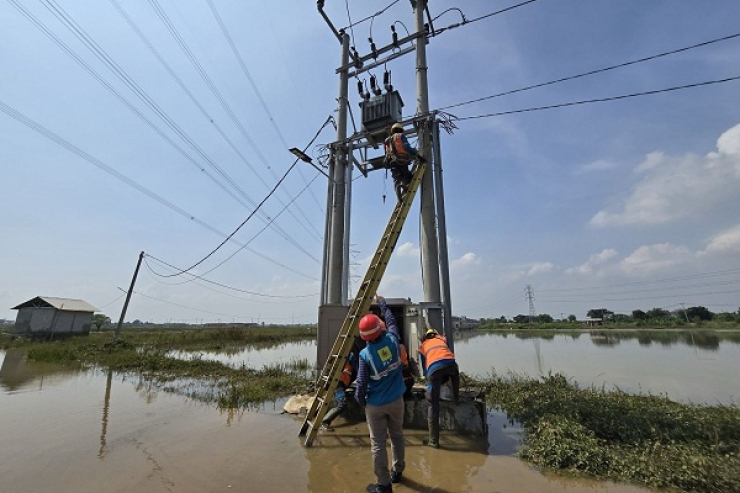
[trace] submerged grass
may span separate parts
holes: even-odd
[[[6,337],[1,340],[3,347],[22,347],[28,349],[28,359],[61,364],[80,364],[88,368],[100,368],[120,373],[135,374],[155,383],[162,384],[170,381],[169,390],[177,391],[177,381],[194,380],[209,390],[190,395],[208,402],[215,402],[221,407],[246,407],[306,389],[310,383],[307,376],[311,368],[309,361],[296,359],[288,363],[271,365],[258,369],[244,367],[235,368],[216,361],[206,360],[197,356],[189,359],[174,358],[167,354],[174,350],[201,350],[273,345],[315,337],[315,330],[299,329],[284,329],[244,330],[219,329],[199,331],[166,332],[125,334],[118,340],[113,340],[110,334],[91,334],[86,337],[75,337],[52,341],[32,340]]]
[[[602,389],[582,389],[558,374],[536,379],[515,376],[505,377],[494,376],[480,384],[486,391],[490,402],[496,403],[513,419],[522,424],[526,432],[525,442],[519,453],[520,457],[539,466],[576,474],[583,474],[612,480],[639,483],[656,488],[673,488],[681,491],[704,493],[715,492],[740,493],[740,410],[735,406],[705,406],[681,404],[662,396],[648,395],[632,395],[619,391],[606,392]]]

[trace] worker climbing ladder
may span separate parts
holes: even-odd
[[[306,436],[304,444],[307,448],[311,446],[331,402],[341,374],[351,350],[354,338],[358,332],[359,320],[368,312],[408,214],[415,195],[428,163],[417,160],[412,172],[412,177],[402,201],[397,202],[366,274],[345,319],[316,384],[316,397],[307,413],[299,434],[301,436]]]

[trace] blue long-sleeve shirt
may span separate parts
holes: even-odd
[[[369,405],[380,406],[394,401],[403,395],[406,389],[403,379],[399,345],[400,335],[395,318],[384,300],[380,300],[379,305],[385,321],[387,330],[378,340],[371,342],[360,352],[355,398],[361,406]]]

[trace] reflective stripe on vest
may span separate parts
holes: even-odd
[[[392,363],[381,372],[378,372],[374,362],[373,356],[368,349],[368,362],[372,369],[373,374],[370,375],[369,378],[376,381],[381,379],[386,376],[392,371],[398,368],[402,365],[400,358],[396,361]],[[398,346],[394,338],[391,339],[396,346],[397,353],[401,354],[400,353]]]
[[[446,359],[454,359],[454,355],[447,345],[446,340],[438,336],[436,336],[431,339],[428,339],[423,342],[419,352],[423,357],[427,368],[428,368],[433,364],[438,361]]]

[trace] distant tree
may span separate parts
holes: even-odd
[[[552,316],[548,314],[541,314],[539,315],[538,315],[537,319],[539,323],[550,323],[554,322],[554,320]]]
[[[567,318],[569,322],[575,322],[577,321],[577,317],[573,314],[570,314]]]
[[[690,320],[698,319],[699,320],[712,320],[714,314],[706,308],[702,306],[697,306],[695,307],[691,307],[686,310],[686,314]]]
[[[616,322],[623,323],[628,323],[632,321],[632,317],[630,315],[624,314],[614,314],[612,319]]]
[[[723,312],[715,314],[713,319],[718,321],[725,322],[732,322],[736,320],[740,320],[740,319],[736,313],[732,312]]]
[[[632,318],[635,320],[643,320],[647,318],[647,316],[645,312],[639,309],[632,311]]]
[[[528,323],[529,321],[529,316],[520,314],[513,318],[513,321],[516,323]]]
[[[503,323],[507,323],[507,321],[506,317],[502,315],[499,319],[500,322]]]
[[[670,311],[660,308],[653,308],[646,313],[647,318],[655,320],[666,319],[670,318]]]
[[[613,318],[614,312],[604,308],[598,309],[590,309],[587,313],[588,318],[599,318],[605,321],[608,319]]]
[[[97,331],[100,331],[103,325],[107,324],[111,322],[111,319],[107,316],[101,313],[98,313],[93,315],[92,320],[92,324],[96,327]]]

